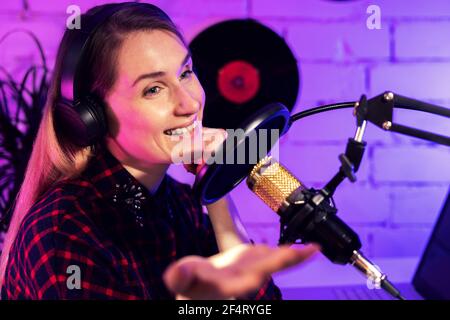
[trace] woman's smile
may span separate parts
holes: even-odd
[[[184,125],[170,129],[164,130],[164,134],[171,136],[173,135],[177,136],[182,135],[189,133],[195,129],[199,124],[200,121],[197,121],[195,120],[186,125]]]

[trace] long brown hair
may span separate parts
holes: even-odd
[[[54,116],[54,110],[56,103],[61,96],[61,76],[63,59],[69,44],[73,37],[73,31],[66,29],[60,44],[45,107],[39,129],[27,167],[24,179],[17,197],[9,229],[5,239],[0,262],[0,288],[4,278],[10,250],[24,217],[39,197],[47,191],[57,182],[67,178],[74,178],[82,172],[92,154],[92,147],[79,148],[62,138],[55,129]],[[184,43],[184,39],[180,32],[167,15],[157,7],[147,4],[145,10],[137,6],[132,6],[124,8],[115,13],[100,26],[92,37],[86,50],[87,60],[86,70],[91,70],[89,77],[89,90],[103,99],[116,80],[116,71],[115,66],[119,48],[127,35],[132,32],[150,30],[163,30],[174,34]],[[89,19],[92,15],[110,5],[102,5],[91,9],[81,16],[82,24],[84,19]]]

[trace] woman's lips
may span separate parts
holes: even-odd
[[[183,127],[179,127],[177,128],[164,130],[164,134],[171,136],[174,136],[183,135],[191,131],[197,127],[199,123],[199,121],[194,120],[192,123]]]

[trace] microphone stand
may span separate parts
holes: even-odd
[[[298,120],[318,113],[345,108],[354,108],[354,114],[356,118],[357,129],[354,138],[349,138],[347,143],[346,150],[344,154],[339,155],[341,166],[338,172],[327,184],[320,192],[326,197],[330,199],[336,189],[343,180],[348,178],[352,183],[356,181],[356,175],[362,160],[367,143],[362,140],[366,127],[368,121],[385,130],[411,136],[444,145],[450,146],[450,137],[445,136],[429,132],[406,126],[393,122],[393,108],[413,110],[434,114],[450,118],[450,109],[416,100],[388,91],[369,100],[363,94],[358,102],[348,102],[325,105],[300,112],[291,116],[289,125]]]
[[[393,107],[426,112],[450,118],[450,110],[442,107],[407,98],[390,92],[386,92],[369,100],[363,94],[358,102],[347,102],[322,106],[304,111],[291,116],[289,125],[302,118],[319,113],[339,109],[353,107],[356,119],[357,129],[354,137],[348,139],[345,154],[338,155],[341,163],[339,170],[327,184],[320,190],[309,189],[303,191],[305,195],[302,205],[303,212],[293,217],[286,217],[281,219],[280,232],[280,243],[294,243],[300,236],[296,230],[304,222],[302,217],[314,216],[316,221],[321,219],[329,221],[328,225],[332,228],[334,232],[321,232],[318,222],[315,226],[318,230],[314,237],[321,236],[321,234],[333,234],[334,240],[330,246],[323,248],[324,253],[332,262],[344,264],[349,263],[356,268],[374,282],[377,288],[382,288],[397,299],[404,300],[399,291],[388,281],[386,276],[358,250],[361,246],[357,236],[351,229],[343,227],[338,223],[329,222],[338,219],[335,215],[337,211],[332,200],[332,196],[339,185],[347,178],[353,183],[356,181],[356,173],[360,166],[367,143],[362,140],[368,121],[387,131],[395,132],[450,146],[450,138],[448,137],[404,126],[393,122]],[[314,240],[308,238],[308,231],[301,235],[303,241]],[[353,248],[352,253],[344,253],[343,248]]]
[[[397,108],[420,111],[438,115],[448,118],[450,118],[450,109],[435,105],[416,100],[392,93],[392,92],[388,91],[369,100],[366,105],[361,105],[357,106],[355,111],[357,118],[366,120],[387,131],[395,132],[448,146],[450,146],[450,137],[432,133],[403,125],[393,122],[393,109]]]

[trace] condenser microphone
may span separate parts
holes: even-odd
[[[398,299],[403,299],[399,292],[388,280],[386,275],[360,252],[361,243],[357,234],[336,215],[336,210],[319,191],[310,190],[283,166],[271,157],[264,157],[252,170],[247,179],[247,185],[260,199],[279,215],[281,224],[280,243],[296,243],[297,239],[304,243],[316,243],[320,245],[323,254],[334,263],[341,264],[351,264],[368,278],[376,288],[382,288]]]
[[[320,244],[322,253],[334,263],[343,264],[351,264],[373,281],[396,298],[402,299],[401,295],[392,285],[384,274],[360,252],[361,243],[357,234],[336,215],[337,210],[328,202],[328,198],[319,191],[307,188],[285,168],[277,162],[266,156],[274,145],[277,139],[287,132],[291,124],[289,110],[280,103],[273,103],[262,108],[251,116],[241,126],[242,134],[236,136],[230,135],[215,152],[215,156],[219,159],[233,159],[232,164],[226,161],[208,163],[202,167],[197,174],[193,189],[204,205],[212,203],[223,197],[246,178],[250,189],[280,216],[281,228],[280,243],[296,243],[298,239],[303,243],[313,242]],[[242,152],[246,155],[243,162],[235,161]],[[250,161],[250,154],[255,154],[256,161]],[[269,146],[264,150],[257,149],[261,145]],[[250,143],[256,135],[256,143]],[[267,134],[257,135],[260,130]],[[257,145],[256,151],[251,145]]]

